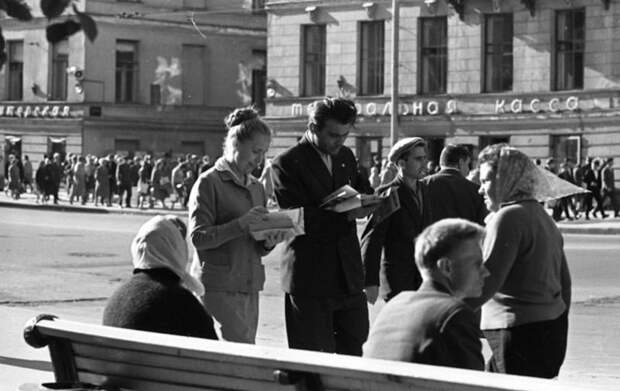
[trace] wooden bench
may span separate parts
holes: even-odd
[[[60,320],[49,315],[41,315],[29,322],[24,331],[24,337],[31,346],[40,347],[48,346],[56,380],[60,383],[84,383],[100,386],[107,390],[124,389],[158,391],[223,390],[368,390],[386,391],[409,390],[485,390],[568,391],[585,389],[553,381],[525,377],[491,374],[482,372],[354,357],[323,353],[215,341],[124,329]]]

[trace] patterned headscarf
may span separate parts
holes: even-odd
[[[175,273],[180,279],[182,285],[199,297],[204,294],[204,286],[200,281],[188,273],[188,254],[187,243],[178,223],[178,217],[171,215],[155,216],[142,225],[132,242],[131,247],[132,261],[135,269],[167,268]]]
[[[588,191],[572,184],[558,177],[554,174],[540,167],[535,165],[527,155],[513,147],[506,145],[500,148],[496,171],[496,184],[495,188],[497,201],[500,204],[528,199],[533,199],[541,202],[556,199]]]

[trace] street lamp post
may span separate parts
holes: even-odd
[[[398,118],[399,112],[398,108],[399,106],[398,83],[399,76],[398,70],[399,58],[398,54],[399,40],[399,5],[398,0],[392,0],[392,61],[391,84],[391,110],[390,133],[390,143],[392,147],[395,144],[398,138]]]

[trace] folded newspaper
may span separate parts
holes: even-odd
[[[361,194],[349,185],[345,185],[335,191],[324,198],[320,207],[332,211],[340,213],[347,212],[360,208],[372,208],[375,215],[378,211],[381,221],[396,210],[400,208],[400,203],[396,192],[389,191],[381,195],[373,195]]]
[[[286,239],[305,234],[303,208],[295,208],[297,209],[280,210],[271,212],[265,215],[261,221],[251,224],[250,225],[250,235],[256,240],[264,240],[269,236],[281,232],[285,234]]]

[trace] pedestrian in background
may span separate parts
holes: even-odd
[[[125,195],[125,208],[131,208],[131,202],[133,182],[131,168],[128,161],[128,157],[119,157],[116,171],[115,175],[119,198],[119,207],[123,207],[123,195]]]
[[[410,137],[399,140],[390,151],[388,159],[398,167],[397,177],[391,182],[378,188],[376,193],[387,196],[389,191],[396,192],[400,202],[400,208],[381,220],[374,213],[366,222],[361,239],[361,252],[365,273],[365,292],[368,303],[374,304],[379,295],[379,288],[381,288],[380,297],[387,302],[403,290],[416,290],[423,280],[414,261],[414,240],[432,220],[426,184],[420,181],[426,171],[426,142],[420,137]]]
[[[50,165],[49,170],[50,168],[51,195],[53,196],[53,203],[58,205],[59,197],[59,192],[60,186],[63,176],[63,164],[60,153],[53,153],[53,160]]]
[[[109,194],[110,190],[109,185],[109,177],[107,159],[105,158],[99,158],[99,164],[95,171],[95,206],[98,206],[99,201],[103,207],[103,205],[110,206],[109,200],[110,198]]]
[[[495,144],[485,148],[479,155],[481,185],[480,190],[492,215],[488,219],[483,248],[485,266],[491,274],[486,278],[481,297],[466,300],[474,309],[481,307],[481,327],[493,353],[488,368],[493,372],[548,378],[556,378],[565,357],[568,327],[568,314],[571,302],[571,279],[563,247],[563,239],[558,227],[539,202],[539,197],[553,195],[556,189],[550,187],[544,173],[532,163],[528,156],[516,149],[505,144]]]
[[[164,209],[168,209],[165,201],[170,194],[167,186],[170,182],[169,178],[165,177],[164,168],[165,164],[165,160],[162,158],[157,159],[154,167],[152,173],[150,180],[151,184],[151,196],[154,201],[159,201]]]
[[[433,174],[426,176],[422,181],[428,190],[428,194],[430,209],[427,213],[431,218],[432,223],[447,218],[462,218],[484,226],[484,220],[488,213],[484,200],[478,192],[478,186],[467,179],[472,162],[471,151],[464,145],[447,144],[442,150],[440,156],[440,170]]]
[[[72,180],[72,188],[71,193],[69,201],[71,205],[73,203],[74,197],[77,201],[81,201],[82,206],[86,203],[86,182],[85,159],[83,156],[75,156],[76,162],[73,167],[71,174]]]
[[[619,209],[615,186],[615,177],[613,165],[614,159],[610,157],[606,161],[605,165],[601,172],[602,186],[602,198],[601,202],[603,205],[608,198],[612,208],[614,213],[614,217],[619,217]]]
[[[13,154],[9,155],[8,180],[8,189],[10,193],[11,198],[18,200],[20,197],[22,185],[20,177],[20,173],[19,168],[17,162],[17,158]]]
[[[34,193],[33,180],[33,167],[28,155],[24,155],[24,160],[22,164],[23,166],[23,180],[24,192],[28,191],[28,187],[32,193]]]
[[[142,162],[141,166],[138,172],[138,190],[137,188],[138,196],[138,208],[142,209],[143,208],[149,206],[150,200],[150,178],[149,171],[147,168],[148,161],[147,163],[146,157]]]
[[[45,155],[41,161],[40,161],[37,169],[35,172],[35,185],[36,203],[45,203],[47,200],[46,188],[47,184],[46,183],[49,179],[49,174],[46,173],[45,167],[48,160],[49,160]]]
[[[200,277],[206,289],[204,300],[205,307],[220,324],[223,339],[235,342],[254,343],[258,324],[259,308],[259,291],[263,289],[265,278],[264,268],[260,258],[270,252],[284,237],[280,234],[269,236],[265,241],[257,241],[250,235],[250,225],[259,221],[267,213],[264,186],[250,173],[261,163],[270,145],[272,132],[268,125],[260,119],[257,112],[251,108],[241,108],[232,112],[225,120],[228,131],[224,146],[224,153],[209,170],[201,174],[191,192],[189,203],[189,217],[190,237],[195,248],[193,269]]]

